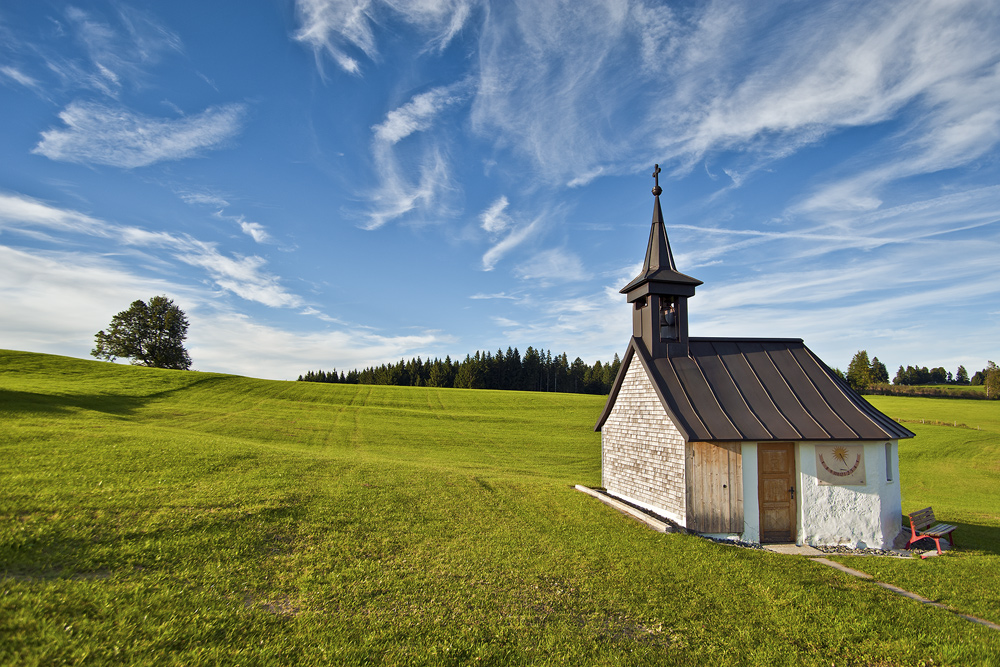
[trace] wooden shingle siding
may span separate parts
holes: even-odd
[[[602,484],[612,494],[634,500],[665,511],[671,518],[682,522],[685,514],[684,488],[685,462],[685,440],[667,415],[641,364],[635,359],[627,370],[615,404],[602,429]]]

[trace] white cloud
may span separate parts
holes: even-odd
[[[730,150],[748,157],[747,164],[728,170],[738,188],[753,170],[845,128],[867,126],[896,118],[915,118],[911,127],[876,149],[882,158],[901,147],[909,154],[894,173],[910,175],[967,163],[997,144],[997,62],[1000,57],[1000,8],[994,3],[885,0],[858,6],[852,3],[779,5],[722,1],[697,4],[676,15],[667,7],[630,6],[583,0],[570,11],[549,2],[494,6],[482,28],[478,83],[471,121],[479,134],[533,162],[541,179],[578,186],[602,174],[632,173],[634,165],[657,161],[685,172],[711,154]],[[864,193],[856,202],[869,205],[872,195]],[[905,113],[913,107],[930,114]]]
[[[145,299],[158,294],[168,294],[176,299],[186,309],[187,291],[161,279],[150,278],[125,271],[115,261],[97,255],[74,252],[51,252],[17,249],[0,244],[0,311],[19,314],[16,318],[0,318],[0,337],[3,341],[3,347],[76,356],[86,356],[92,347],[94,334],[107,326],[112,316],[137,298]]]
[[[537,253],[516,268],[515,273],[520,279],[536,281],[546,284],[585,280],[587,276],[583,268],[582,262],[578,256],[563,249],[556,248]]]
[[[267,261],[257,256],[223,255],[213,245],[186,238],[174,239],[177,250],[173,257],[187,264],[205,269],[219,287],[247,300],[278,308],[287,307],[298,307],[303,303],[299,296],[289,292],[282,287],[279,278],[262,270]]]
[[[259,223],[255,222],[249,222],[245,220],[240,216],[239,224],[243,232],[253,238],[258,243],[270,243],[272,240],[265,227]]]
[[[348,52],[356,49],[370,59],[377,59],[378,51],[373,27],[379,23],[379,14],[387,14],[396,17],[428,34],[428,48],[443,50],[469,19],[472,7],[477,3],[473,0],[403,0],[296,0],[296,12],[300,25],[295,38],[311,47],[319,60],[321,54],[328,54],[340,68],[351,74],[360,74],[360,62]]]
[[[60,209],[26,197],[14,195],[0,195],[0,225],[7,229],[21,231],[35,227],[116,241],[123,247],[167,250],[170,258],[205,270],[217,286],[244,299],[273,307],[296,307],[302,305],[302,298],[280,286],[280,279],[264,270],[266,259],[255,256],[226,255],[219,251],[214,243],[204,242],[189,236],[108,223],[70,210]]]
[[[543,218],[539,216],[527,224],[514,228],[502,239],[486,251],[482,258],[482,266],[484,271],[491,271],[504,256],[539,231],[542,227]]]
[[[200,192],[182,191],[177,194],[184,202],[193,205],[202,205],[217,208],[227,208],[230,204],[222,195],[210,192]]]
[[[40,88],[40,84],[37,80],[18,69],[10,66],[2,66],[0,69],[0,73],[12,80],[26,87],[36,89]]]
[[[381,181],[380,186],[370,194],[371,208],[364,228],[370,230],[378,229],[390,221],[413,211],[420,211],[426,215],[432,213],[443,219],[451,212],[444,199],[448,192],[455,189],[447,160],[444,155],[437,147],[431,146],[425,149],[417,164],[418,178],[415,183],[408,175],[408,171],[401,168],[399,159],[390,146],[385,144],[376,144],[374,154]]]
[[[107,224],[93,217],[75,211],[54,207],[38,200],[18,195],[0,193],[0,225],[13,229],[21,229],[34,226],[61,231],[86,234],[94,236],[107,236]]]
[[[0,312],[18,312],[18,318],[0,318],[0,337],[4,347],[87,358],[96,332],[106,327],[113,316],[134,300],[166,293],[188,316],[191,323],[186,344],[197,370],[224,372],[273,379],[292,379],[310,369],[347,369],[392,362],[404,357],[414,356],[451,339],[431,331],[401,336],[386,336],[361,328],[342,327],[336,330],[310,333],[294,332],[257,322],[247,316],[221,305],[215,295],[198,288],[136,274],[107,257],[75,253],[16,249],[0,245]]]
[[[32,152],[45,156],[53,160],[86,164],[101,164],[125,168],[133,168],[146,166],[162,161],[178,160],[196,156],[205,150],[219,148],[241,131],[246,108],[242,105],[236,104],[210,108],[197,115],[176,119],[151,118],[122,108],[84,102],[73,102],[58,115],[66,126],[42,132],[42,139]]]
[[[504,147],[510,146],[533,163],[545,181],[570,181],[580,185],[597,174],[602,164],[629,148],[626,138],[643,122],[631,97],[642,77],[638,72],[622,76],[619,66],[628,66],[626,53],[638,34],[631,29],[625,4],[594,2],[577,2],[571,9],[555,3],[506,3],[492,7],[481,30],[477,89],[472,110],[472,126],[478,134]]]
[[[470,296],[469,298],[475,300],[490,300],[494,299],[513,300],[520,300],[522,297],[502,292],[492,294],[478,293]]]
[[[510,218],[505,212],[509,204],[509,202],[506,196],[501,196],[480,215],[481,227],[492,236],[495,236],[509,227],[512,222]]]
[[[878,193],[893,181],[970,164],[990,153],[1000,142],[1000,64],[937,82],[924,92],[934,105],[903,131],[890,139],[896,146],[888,151],[883,141],[863,157],[869,164],[860,169],[854,164],[850,175],[835,178],[817,187],[814,192],[793,208],[794,212],[822,216],[830,213],[877,209],[883,203]],[[1000,59],[1000,47],[994,56]]]
[[[190,330],[191,345],[189,350],[197,368],[208,370],[221,370],[274,379],[292,379],[309,370],[348,370],[386,363],[393,363],[403,358],[426,354],[425,350],[451,340],[434,332],[423,332],[411,335],[386,336],[363,329],[348,328],[310,333],[295,332],[259,323],[237,313],[219,313],[200,319],[193,317]]]
[[[230,205],[228,201],[216,194],[207,192],[182,192],[178,194],[185,203],[196,205],[205,205],[220,208],[212,216],[218,219],[229,221],[238,225],[243,233],[251,237],[255,242],[263,244],[270,244],[275,242],[263,224],[252,221],[248,221],[244,215],[227,215],[222,211]]]
[[[112,20],[107,20],[95,11],[86,11],[76,6],[70,6],[64,13],[65,21],[56,16],[50,17],[56,29],[71,34],[75,45],[82,47],[84,58],[68,56],[65,51],[53,55],[44,47],[32,47],[32,51],[43,57],[49,70],[59,76],[65,85],[96,90],[110,97],[117,97],[127,85],[141,86],[148,66],[158,63],[164,54],[181,52],[183,48],[180,38],[150,15],[121,4]]]
[[[342,69],[350,73],[359,73],[359,62],[345,52],[345,43],[362,51],[370,58],[377,56],[377,52],[369,14],[372,3],[368,0],[296,0],[296,10],[301,26],[295,35],[296,39],[309,45],[317,53],[317,59],[322,51],[326,51]]]
[[[436,138],[429,138],[419,142],[413,135],[426,131],[444,110],[464,100],[464,81],[450,86],[439,87],[413,97],[410,101],[387,113],[385,120],[371,128],[373,132],[373,157],[379,185],[367,194],[371,202],[366,229],[377,229],[390,221],[415,211],[425,216],[433,215],[440,219],[452,212],[447,201],[448,196],[457,189],[453,181],[446,153]],[[407,165],[418,164],[418,178],[415,183],[410,175],[412,168],[403,168],[404,155]],[[409,137],[413,145],[402,147],[400,142]]]
[[[315,316],[320,320],[325,322],[332,323],[344,326],[348,326],[344,322],[328,315],[313,307],[307,306],[299,313],[308,316]]]
[[[542,349],[549,349],[555,354],[568,352],[571,360],[577,355],[591,363],[597,360],[610,361],[614,354],[624,353],[631,331],[630,307],[616,287],[609,287],[593,292],[574,292],[557,299],[540,298],[519,300],[517,305],[522,309],[521,316],[516,318],[499,315],[492,319],[497,331],[495,339],[487,344],[495,346],[519,345],[522,353],[527,345]]]
[[[447,107],[463,101],[465,96],[459,93],[464,84],[452,85],[454,86],[439,87],[417,95],[403,105],[387,113],[385,120],[381,123],[372,127],[377,142],[394,144],[415,132],[425,130],[430,127],[436,116]]]

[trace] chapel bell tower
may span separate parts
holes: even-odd
[[[656,164],[653,175],[655,183],[652,193],[655,197],[650,236],[644,263],[640,274],[619,292],[627,295],[627,302],[633,305],[633,336],[641,341],[651,358],[689,356],[688,337],[688,316],[687,299],[695,294],[695,288],[703,282],[678,272],[675,266],[664,225],[659,198],[662,190],[658,184],[660,169]]]

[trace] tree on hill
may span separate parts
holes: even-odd
[[[887,384],[889,380],[888,372],[886,367],[876,356],[872,358],[870,369],[871,381],[875,384]]]
[[[984,381],[987,398],[996,397],[1000,392],[1000,368],[993,361],[989,361],[984,374]]]
[[[189,369],[192,362],[183,344],[189,324],[183,311],[165,296],[153,296],[148,305],[141,300],[134,301],[128,309],[114,316],[108,329],[99,331],[95,336],[95,347],[91,352],[92,356],[112,361],[118,358],[130,358],[132,364],[159,368],[185,370]]]
[[[872,383],[872,373],[871,364],[866,350],[860,350],[853,357],[849,365],[847,373],[847,380],[849,385],[857,391],[862,391],[867,389]]]

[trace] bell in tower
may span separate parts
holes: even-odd
[[[652,193],[655,199],[650,236],[642,272],[620,291],[633,306],[633,336],[641,341],[652,358],[657,358],[689,355],[687,298],[695,295],[695,288],[703,282],[677,271],[664,226],[659,198],[662,191],[658,183],[660,168],[656,164],[653,175],[655,184]]]

